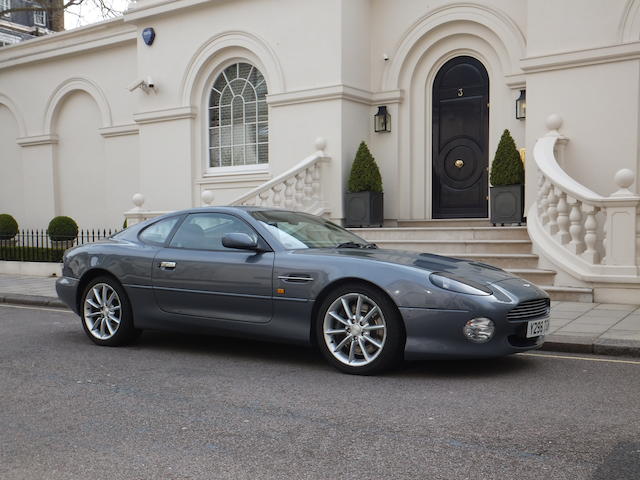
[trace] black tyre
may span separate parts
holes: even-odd
[[[367,285],[354,283],[341,286],[332,291],[321,305],[315,324],[315,333],[321,352],[331,365],[348,374],[369,375],[379,373],[392,368],[401,359],[404,345],[404,333],[400,316],[395,306],[389,298],[378,290]]]
[[[139,335],[140,331],[134,328],[131,306],[128,298],[122,286],[114,278],[107,276],[100,276],[90,281],[83,293],[80,305],[80,313],[83,327],[87,335],[94,343],[104,346],[117,346],[129,343]]]

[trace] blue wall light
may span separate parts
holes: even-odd
[[[143,30],[142,34],[142,38],[145,44],[149,46],[153,44],[155,37],[156,36],[155,31],[152,27],[148,27]]]

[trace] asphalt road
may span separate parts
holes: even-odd
[[[146,332],[135,346],[123,348],[96,347],[85,337],[77,317],[66,311],[0,306],[0,479],[125,479],[258,478],[377,479],[400,478],[431,479],[640,479],[640,361],[594,357],[551,356],[547,353],[483,361],[413,363],[381,377],[360,377],[344,375],[327,366],[315,350],[218,338]]]

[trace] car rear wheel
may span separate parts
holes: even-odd
[[[341,371],[352,374],[368,375],[382,372],[394,366],[401,356],[404,336],[399,315],[393,303],[384,295],[374,288],[364,285],[353,284],[343,286],[332,292],[323,302],[316,323],[316,337],[322,353],[329,362]]]
[[[128,298],[122,286],[112,278],[103,276],[94,279],[88,284],[84,291],[81,304],[81,310],[82,324],[86,334],[95,344],[107,346],[116,346],[128,343],[135,339],[140,332],[133,327],[133,318]]]

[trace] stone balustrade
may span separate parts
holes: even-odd
[[[282,208],[320,215],[329,213],[326,202],[323,196],[321,179],[322,175],[322,165],[331,159],[325,154],[326,142],[322,137],[316,139],[315,144],[316,151],[297,165],[271,180],[246,193],[232,201],[229,205],[246,205]],[[159,216],[169,212],[147,210],[143,208],[145,198],[143,194],[137,193],[132,196],[134,207],[124,214],[129,227],[145,220]],[[212,190],[204,190],[201,195],[202,205],[207,206],[213,205],[215,194]]]
[[[320,215],[328,213],[322,193],[321,175],[322,165],[331,159],[325,154],[326,142],[323,138],[317,138],[315,144],[316,152],[291,169],[250,191],[231,202],[231,205],[245,205],[282,208]]]
[[[640,278],[640,197],[628,189],[634,182],[634,173],[628,169],[619,170],[613,178],[619,189],[610,196],[599,195],[579,183],[565,172],[556,161],[568,139],[558,132],[563,120],[555,114],[548,117],[547,122],[548,133],[537,141],[533,154],[539,172],[536,201],[528,214],[528,230],[534,245],[554,263],[565,268],[582,280],[595,281],[628,281]]]

